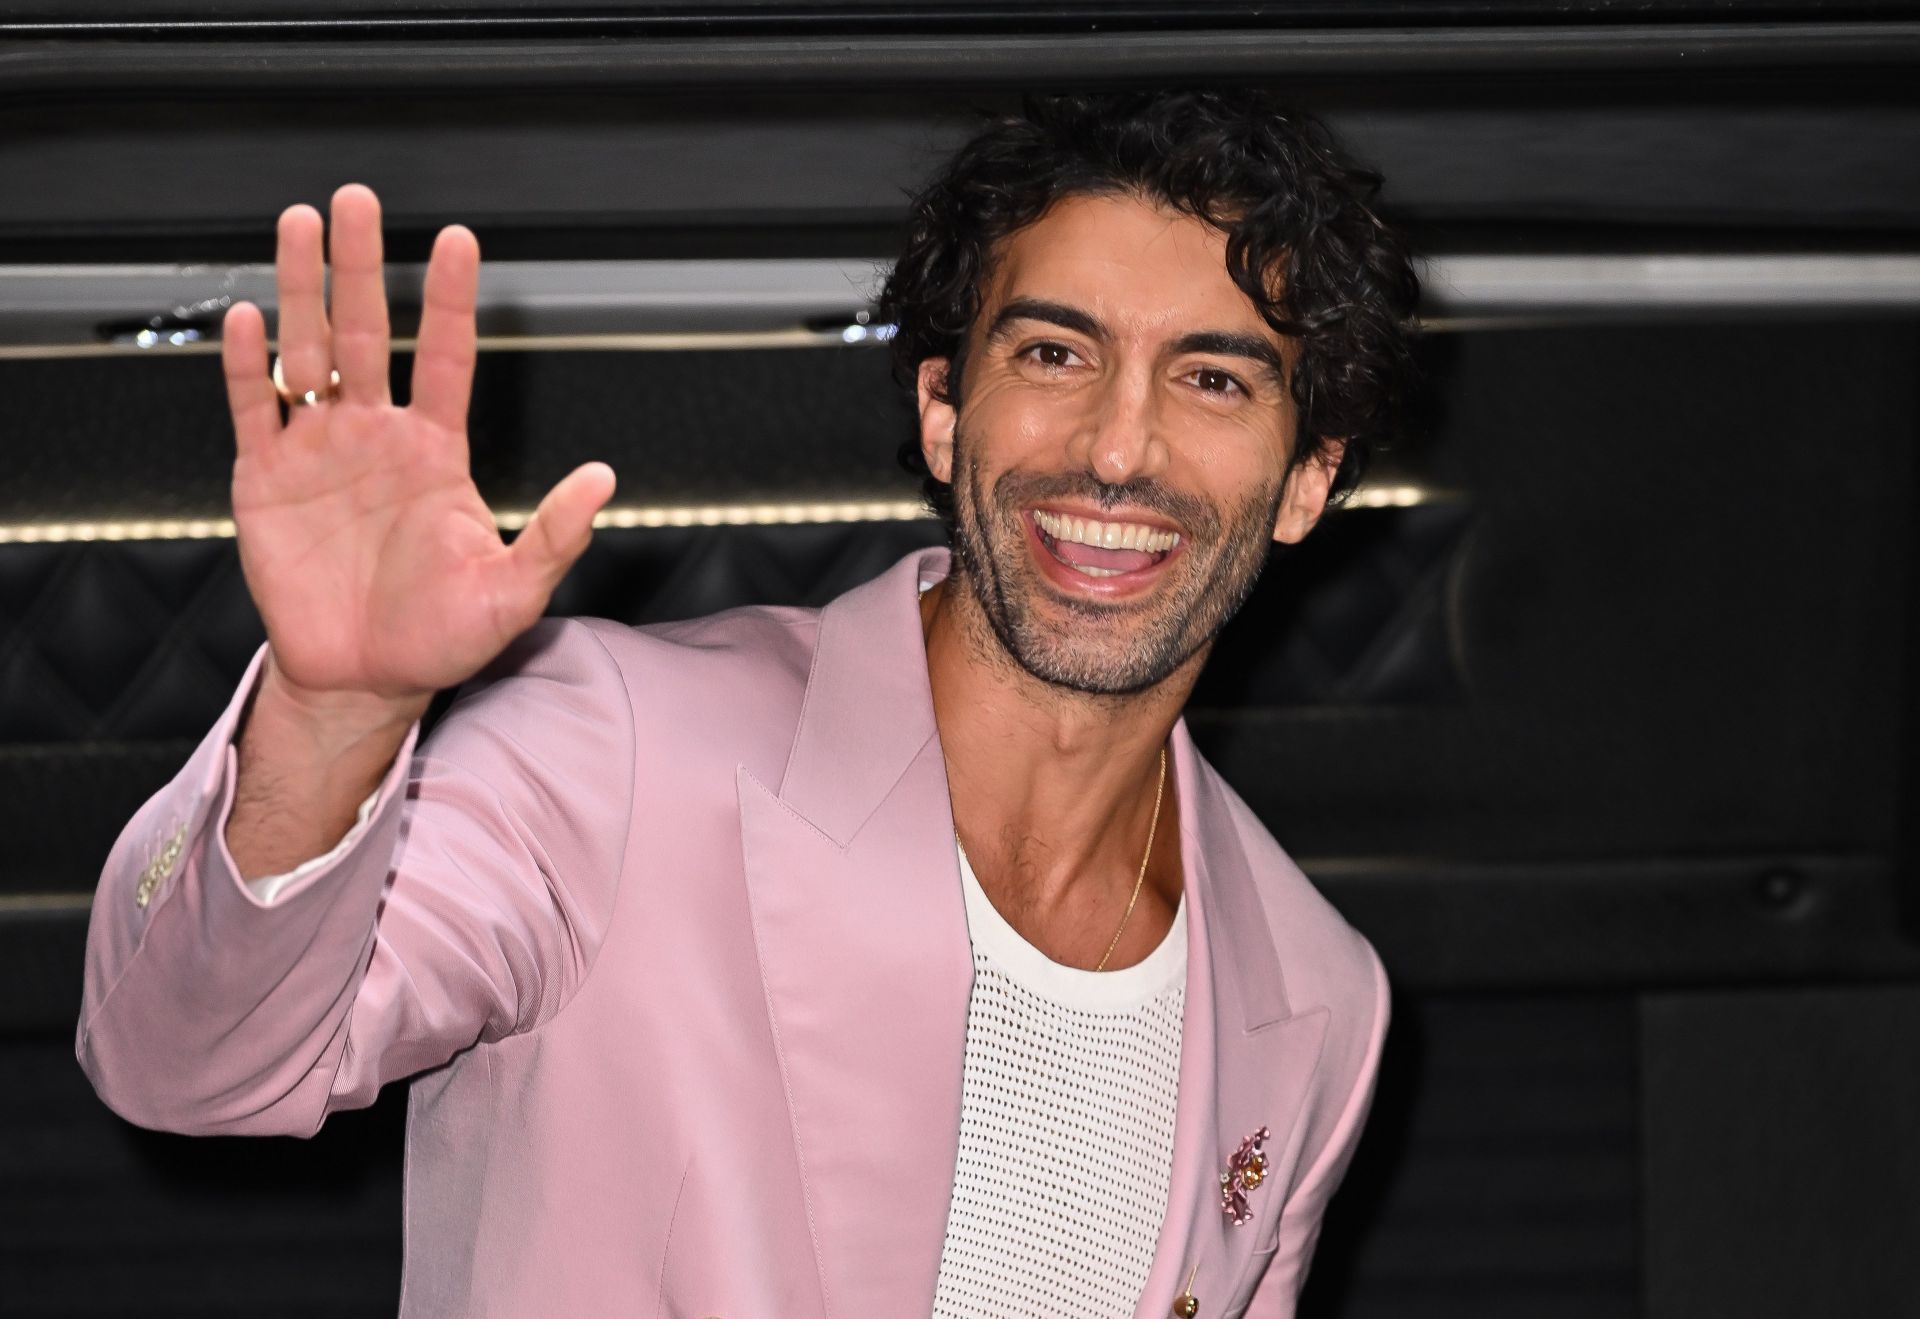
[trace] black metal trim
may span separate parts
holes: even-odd
[[[1920,65],[1920,22],[1376,30],[1236,30],[1058,35],[790,37],[569,40],[304,40],[292,29],[274,41],[83,41],[0,39],[0,95],[167,89],[296,91],[502,89],[877,88],[995,88],[1219,82],[1286,77],[1528,74],[1590,72],[1724,73]]]
[[[1915,13],[1915,0],[1744,0],[1737,9],[1715,0],[1394,0],[1302,0],[1282,6],[1251,0],[904,0],[577,0],[561,6],[517,0],[319,0],[59,0],[0,14],[0,34],[94,38],[128,35],[167,39],[214,35],[340,36],[399,35],[626,35],[630,36],[747,35],[1089,31],[1162,31],[1198,28],[1333,28],[1704,24],[1731,26],[1771,22],[1839,22],[1894,18]]]

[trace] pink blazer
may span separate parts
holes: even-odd
[[[266,655],[263,644],[223,714],[177,776],[138,810],[110,851],[92,910],[77,1056],[104,1101],[132,1123],[188,1133],[313,1134],[330,1111],[369,1104],[382,1084],[409,1076],[402,1316],[723,1316],[727,1319],[883,1319],[930,1314],[956,1158],[971,956],[916,603],[918,580],[946,573],[945,550],[921,551],[822,609],[745,608],[681,624],[636,628],[597,618],[542,619],[474,678],[421,745],[416,723],[380,788],[366,832],[340,856],[263,904],[240,882],[223,835],[233,796],[232,733]],[[1331,1196],[1363,1126],[1387,1022],[1381,965],[1193,747],[1183,722],[1173,733],[1190,957],[1169,1206],[1137,1316],[1165,1317],[1190,1278],[1201,1315],[1289,1316]],[[1271,1170],[1241,1227],[1220,1209],[1220,1175],[1242,1139],[1265,1125]]]

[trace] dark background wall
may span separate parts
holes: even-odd
[[[1424,492],[1414,506],[1348,509],[1274,563],[1218,652],[1188,716],[1206,752],[1386,958],[1399,1001],[1375,1119],[1324,1237],[1306,1308],[1319,1316],[1896,1316],[1916,1314],[1920,1087],[1920,893],[1913,860],[1920,316],[1899,306],[1674,316],[1655,307],[1448,325],[1426,339],[1414,433],[1377,476]],[[1677,7],[1629,22],[1600,5],[1531,28],[1525,6],[1399,7],[1321,41],[1224,10],[1181,23],[1123,6],[1098,38],[1080,17],[940,33],[843,11],[840,64],[791,43],[809,12],[711,32],[676,65],[614,28],[571,54],[529,22],[470,67],[474,33],[410,29],[51,32],[17,6],[0,41],[0,264],[269,261],[273,215],[355,178],[386,203],[390,260],[420,260],[440,224],[473,224],[489,259],[886,254],[905,186],[1014,86],[1214,79],[1275,81],[1322,111],[1388,174],[1388,205],[1428,253],[1914,253],[1920,210],[1920,106],[1909,7],[1800,5],[1739,19]],[[93,1100],[70,1048],[87,899],[117,829],[198,742],[261,636],[228,539],[0,541],[0,1120],[0,1313],[379,1315],[398,1297],[401,1091],[307,1141],[192,1140],[132,1129]],[[581,460],[614,462],[624,503],[911,497],[894,457],[910,415],[871,347],[664,351],[503,351],[483,356],[474,413],[475,476],[495,505],[524,507]],[[0,348],[0,526],[224,514],[232,443],[213,355],[6,351]],[[650,622],[752,601],[819,602],[937,533],[930,522],[601,531],[551,609]],[[915,32],[947,50],[940,77],[912,64]]]

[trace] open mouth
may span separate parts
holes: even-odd
[[[1184,544],[1181,534],[1159,526],[1122,520],[1100,520],[1043,509],[1031,509],[1027,518],[1043,553],[1040,557],[1049,575],[1070,585],[1100,588],[1101,595],[1147,585],[1162,564]]]

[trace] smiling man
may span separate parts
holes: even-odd
[[[1327,1207],[1365,1122],[1388,1015],[1381,965],[1194,748],[1179,715],[1219,629],[1246,599],[1272,545],[1304,537],[1393,418],[1416,287],[1404,250],[1368,207],[1378,179],[1346,163],[1320,127],[1255,93],[1042,98],[988,125],[914,202],[907,245],[882,296],[903,375],[916,389],[928,492],[951,537],[818,611],[752,608],[660,628],[539,616],[613,488],[603,463],[569,474],[512,546],[502,545],[466,469],[478,245],[456,226],[435,243],[409,408],[391,404],[377,200],[356,184],[334,196],[333,305],[323,305],[319,215],[297,206],[281,217],[281,372],[271,380],[258,309],[229,313],[224,350],[238,444],[233,494],[242,562],[269,636],[189,764],[133,817],[108,859],[95,906],[77,1054],[105,1100],[136,1123],[191,1132],[311,1134],[329,1114],[410,1077],[404,1315],[1073,1316],[1291,1314]],[[435,690],[463,687],[427,739],[419,721]]]

